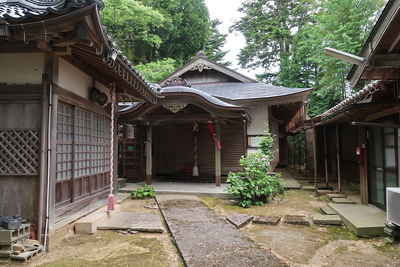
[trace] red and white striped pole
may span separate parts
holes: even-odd
[[[116,86],[114,82],[110,82],[111,108],[111,131],[110,140],[111,144],[110,148],[111,152],[110,161],[110,182],[109,187],[110,193],[108,197],[108,210],[115,210],[115,201],[113,193],[114,187],[113,189],[114,177],[114,129],[115,109],[116,95],[115,97]]]
[[[197,137],[199,130],[199,125],[196,123],[195,123],[193,128],[194,140],[194,164],[192,172],[192,176],[199,176],[199,173],[197,163]]]

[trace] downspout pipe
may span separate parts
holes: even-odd
[[[38,211],[37,230],[37,234],[36,238],[41,244],[42,236],[43,223],[44,207],[45,186],[46,174],[46,157],[47,141],[46,128],[48,124],[48,120],[47,111],[48,113],[47,102],[48,99],[47,94],[47,90],[49,79],[49,74],[43,73],[42,76],[42,87],[41,110],[41,126],[40,149],[40,154],[39,177],[39,182]]]
[[[46,204],[45,223],[44,244],[43,254],[46,250],[47,242],[47,238],[49,225],[50,193],[51,171],[51,149],[52,145],[51,138],[51,129],[52,107],[52,96],[53,86],[54,85],[50,84],[49,89],[49,104],[48,108],[47,129],[47,136],[48,134],[47,143],[47,168],[46,195]]]

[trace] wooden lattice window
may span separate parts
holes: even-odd
[[[56,180],[72,179],[72,168],[73,152],[72,148],[73,144],[73,107],[68,106],[64,105],[58,105],[57,128],[57,167]]]
[[[39,164],[38,166],[39,158],[39,131],[0,131],[0,174],[15,175],[37,175],[39,172]]]
[[[56,203],[63,203],[67,201],[75,201],[71,198],[77,198],[105,188],[107,186],[105,180],[110,170],[110,120],[107,116],[103,116],[81,108],[67,105],[63,103],[59,103],[58,108],[57,123],[56,179],[57,180],[56,187]]]

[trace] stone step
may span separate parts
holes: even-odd
[[[342,222],[339,216],[337,215],[324,215],[316,214],[318,215],[313,215],[313,223],[317,225],[341,225]]]
[[[97,210],[78,220],[75,225],[75,233],[78,234],[92,234],[96,232],[97,231],[97,227],[115,215],[120,212],[120,207],[119,205],[115,205],[115,210],[113,211],[107,211],[107,206],[102,207],[102,208]]]
[[[357,203],[353,200],[346,198],[333,198],[330,200],[334,203],[339,204],[355,204]]]
[[[285,215],[283,221],[284,223],[298,225],[304,225],[309,226],[310,224],[308,218],[306,216],[294,215]]]
[[[328,206],[322,206],[324,207],[320,207],[320,210],[326,215],[337,215],[337,214],[333,209]]]
[[[347,196],[343,194],[339,193],[329,193],[325,195],[331,200],[333,198],[347,198]]]
[[[253,220],[254,218],[254,216],[253,215],[243,214],[232,214],[228,216],[225,218],[237,228],[239,229],[243,227]]]
[[[276,225],[280,222],[281,218],[280,216],[257,216],[253,219],[252,223],[259,224]]]

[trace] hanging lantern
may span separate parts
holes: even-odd
[[[134,128],[132,124],[125,124],[124,133],[124,138],[129,139],[134,139]]]

